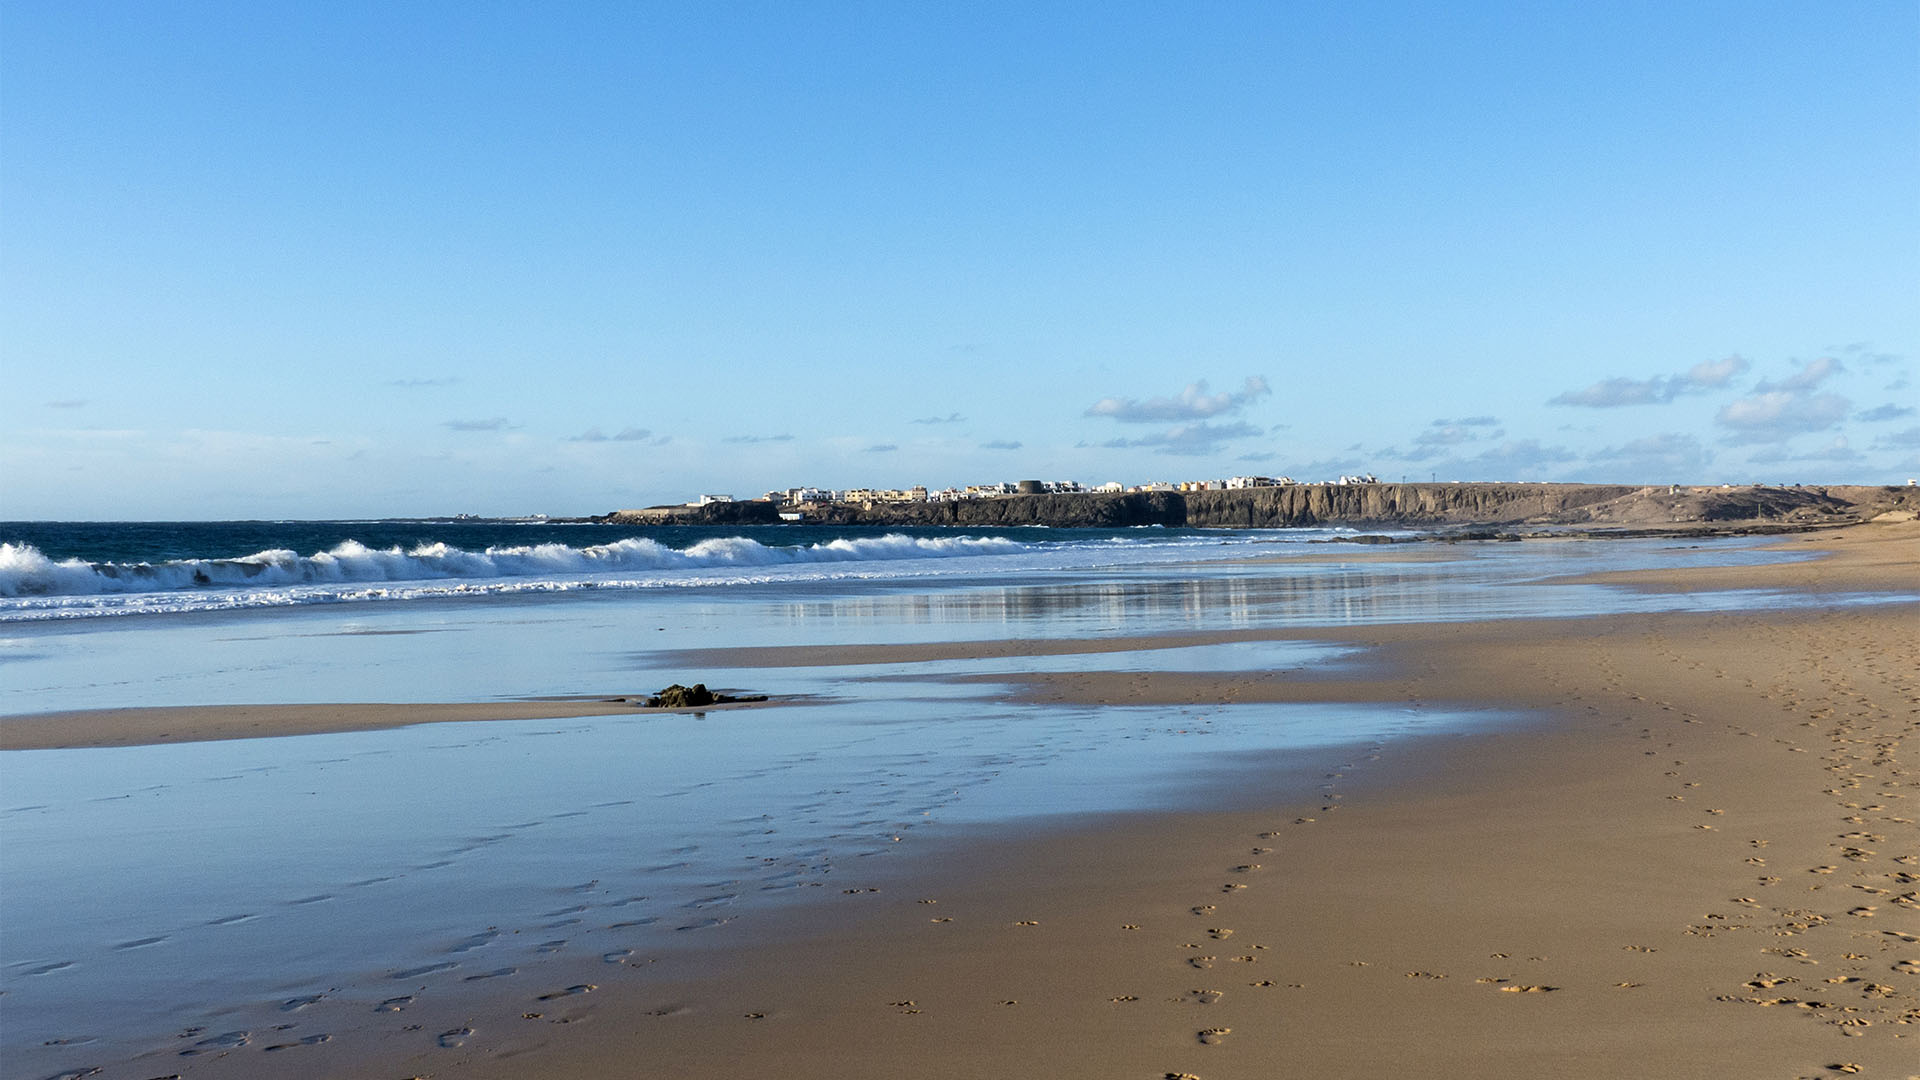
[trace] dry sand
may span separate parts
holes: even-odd
[[[275,1075],[522,1077],[1245,1077],[1312,1076],[1792,1077],[1920,1075],[1920,779],[1910,743],[1920,723],[1920,614],[1907,603],[1819,610],[1395,626],[1319,636],[1376,645],[1365,666],[1336,674],[1036,675],[1017,690],[1038,700],[1149,702],[1352,700],[1503,706],[1548,721],[1315,756],[1322,786],[1312,799],[1263,800],[1259,768],[1240,768],[1219,812],[1134,817],[1032,838],[947,847],[818,908],[752,947],[704,955],[697,966],[612,967],[592,990],[501,1002],[467,1017],[416,1016],[337,1049],[273,1062]],[[1913,589],[1920,580],[1920,531],[1907,524],[1865,527],[1815,540],[1835,554],[1818,563],[1712,573],[1716,586]],[[195,1075],[259,1075],[260,1059],[240,1055],[195,1066]],[[451,1050],[433,1045],[446,1024],[474,1029]],[[1645,588],[1688,584],[1658,575],[1632,576]]]

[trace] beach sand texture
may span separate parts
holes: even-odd
[[[188,1076],[687,1077],[1080,1077],[1467,1076],[1912,1077],[1920,1072],[1920,772],[1911,758],[1920,724],[1920,617],[1911,603],[1796,610],[1401,625],[1270,635],[1369,644],[1365,665],[1327,678],[1289,674],[1033,674],[1012,691],[1035,702],[1375,701],[1414,707],[1478,702],[1550,721],[1339,750],[1326,759],[1312,798],[1267,804],[1252,762],[1215,812],[1129,816],[1023,839],[957,844],[785,918],[776,931],[684,963],[607,963],[599,978],[448,1013],[427,1002],[370,1020],[353,1036],[261,1057],[266,1040],[171,1067]],[[1892,522],[1786,541],[1829,557],[1806,563],[1617,578],[1636,588],[1920,589],[1920,526]],[[246,718],[253,732],[312,730],[313,714],[263,707]],[[978,646],[910,646],[891,658],[977,655]],[[194,709],[165,717],[168,733],[196,731]],[[104,714],[96,738],[138,740]]]

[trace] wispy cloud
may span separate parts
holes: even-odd
[[[874,444],[865,448],[862,452],[875,454],[896,452],[899,448],[896,444]]]
[[[1544,445],[1534,438],[1509,442],[1486,450],[1466,460],[1465,464],[1489,471],[1486,475],[1502,479],[1526,479],[1528,473],[1546,466],[1574,461],[1578,458],[1573,452],[1562,446]]]
[[[1017,450],[1023,448],[1023,443],[1019,441],[1011,441],[997,440],[980,444],[982,449],[999,450]]]
[[[1146,448],[1162,454],[1189,456],[1197,456],[1215,453],[1233,440],[1261,435],[1263,429],[1241,422],[1217,425],[1204,422],[1177,426],[1167,431],[1132,439],[1116,439],[1100,444],[1103,448],[1114,449]]]
[[[1504,433],[1495,426],[1498,422],[1489,417],[1475,417],[1462,421],[1436,420],[1426,429],[1417,434],[1414,439],[1416,445],[1427,447],[1448,447],[1490,438],[1497,439]]]
[[[920,425],[937,425],[961,423],[967,419],[956,412],[943,417],[929,417],[914,419],[912,423]]]
[[[1913,407],[1898,406],[1891,404],[1886,404],[1855,414],[1854,420],[1869,422],[1882,422],[1905,418],[1915,415],[1917,410]]]
[[[1131,398],[1109,397],[1099,400],[1085,411],[1086,416],[1107,417],[1126,423],[1160,423],[1201,420],[1235,412],[1272,392],[1262,376],[1250,376],[1239,391],[1210,394],[1205,380],[1191,383],[1176,397],[1151,398],[1143,401]]]
[[[446,421],[441,425],[455,431],[470,432],[495,431],[507,430],[511,425],[506,417],[493,417],[482,419],[455,419]]]
[[[1684,394],[1703,392],[1725,386],[1735,377],[1748,369],[1750,365],[1746,359],[1736,355],[1717,361],[1704,361],[1679,374],[1639,379],[1620,377],[1604,379],[1580,390],[1564,392],[1549,400],[1550,405],[1604,408],[1667,403]]]
[[[88,404],[88,399],[63,399],[45,402],[47,408],[68,410],[83,408]]]
[[[1873,349],[1868,342],[1855,342],[1847,345],[1837,351],[1857,361],[1871,365],[1881,365],[1895,363],[1904,358],[1898,354],[1882,352]]]
[[[1849,463],[1861,461],[1865,455],[1851,447],[1845,436],[1837,436],[1833,442],[1819,449],[1810,451],[1795,451],[1785,446],[1777,446],[1755,453],[1750,460],[1755,463],[1767,464],[1797,462],[1824,463]]]
[[[1618,480],[1647,482],[1696,478],[1711,460],[1711,454],[1696,436],[1679,433],[1662,433],[1604,448],[1590,455],[1590,460],[1604,467],[1598,471]]]
[[[565,441],[587,443],[620,442],[645,442],[659,446],[670,441],[670,437],[654,437],[649,429],[626,427],[610,437],[597,427],[589,429],[580,435],[568,437]]]
[[[458,376],[452,377],[422,378],[407,378],[388,380],[384,385],[395,388],[410,389],[436,388],[450,386],[462,381]]]
[[[1905,449],[1920,448],[1920,425],[1897,432],[1888,433],[1877,439],[1873,445],[1875,449]]]
[[[773,435],[764,436],[756,435],[739,435],[722,438],[722,442],[732,444],[753,444],[775,442],[790,442],[796,438],[791,434],[784,433]]]

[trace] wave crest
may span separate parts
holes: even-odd
[[[149,563],[93,563],[78,559],[52,560],[30,544],[0,543],[0,597],[70,596],[329,583],[424,581],[452,578],[477,579],[647,571],[695,570],[713,567],[748,567],[1015,554],[1030,549],[1018,541],[987,537],[920,538],[892,534],[871,538],[842,538],[810,545],[770,546],[745,537],[714,538],[678,550],[643,537],[581,547],[555,543],[467,550],[441,542],[377,549],[349,540],[306,557],[288,549],[271,549],[236,558],[198,558]]]

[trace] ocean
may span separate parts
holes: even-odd
[[[7,923],[0,947],[7,1017],[0,1049],[20,1076],[191,1074],[196,1053],[347,1038],[377,1009],[580,982],[748,932],[771,913],[872,884],[879,868],[962,837],[1214,799],[1253,755],[1337,764],[1392,739],[1525,719],[1480,712],[1358,705],[1062,706],[1009,701],[992,677],[1026,671],[1244,671],[1348,666],[1355,649],[1327,641],[1180,641],[1186,633],[1804,603],[1766,593],[1657,593],[1557,581],[1596,570],[1783,559],[1743,541],[1582,541],[1366,547],[1337,543],[1342,531],[1055,530],[691,529],[437,521],[0,525],[0,715],[156,705],[494,701],[527,697],[642,694],[679,681],[773,695],[753,710],[658,714],[610,704],[603,715],[151,746],[0,752],[0,897]],[[1034,657],[812,667],[725,667],[725,650],[740,647],[1116,637],[1165,636],[1161,647]]]
[[[888,529],[808,526],[668,527],[432,520],[390,521],[119,523],[0,522],[0,622],[311,605],[591,591],[742,587],[840,580],[875,581],[990,577],[1225,557],[1275,545],[1324,540],[1353,532],[1340,529],[1224,532],[1177,529]]]

